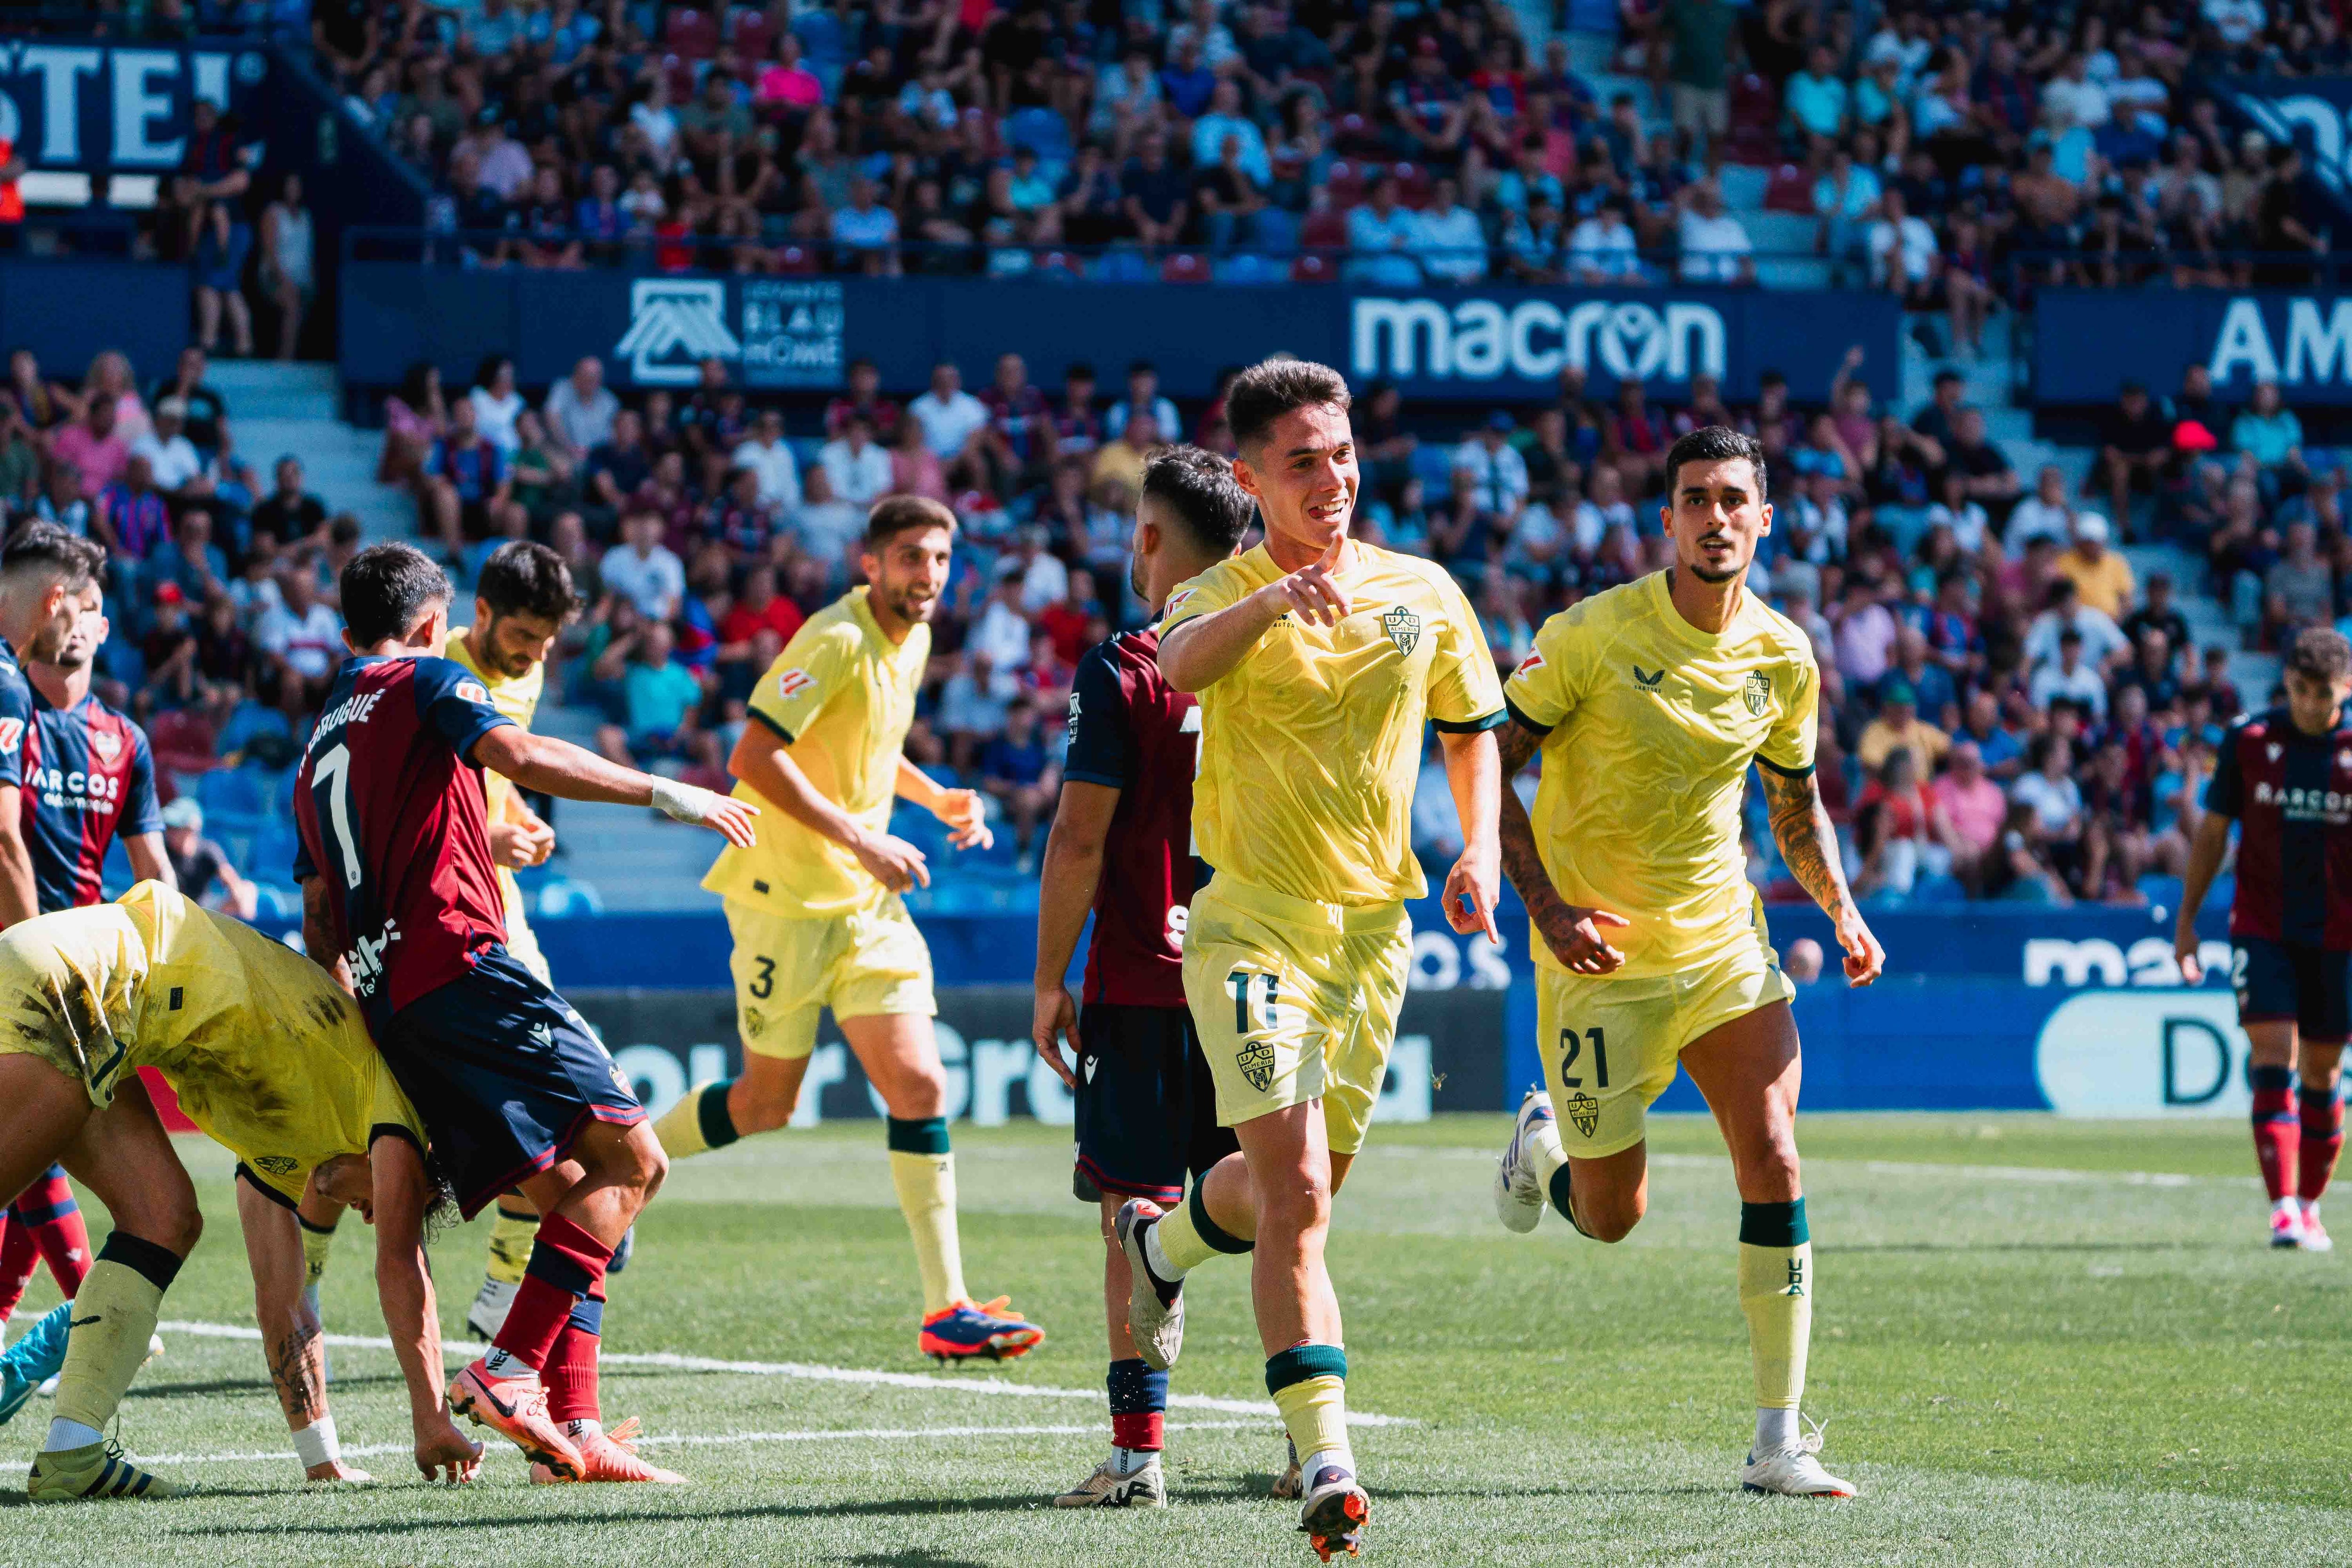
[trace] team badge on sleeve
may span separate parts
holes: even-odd
[[[1528,675],[1544,665],[1546,661],[1539,651],[1530,651],[1527,658],[1515,668],[1514,675]]]
[[[1769,702],[1771,692],[1770,680],[1763,671],[1750,671],[1745,680],[1743,693],[1745,704],[1752,716],[1762,717]]]
[[[816,685],[815,679],[803,669],[794,668],[782,671],[778,681],[780,696],[788,700],[812,690]]]
[[[0,719],[0,752],[13,752],[18,748],[23,738],[25,726],[20,719]]]
[[[467,680],[458,683],[455,689],[457,695],[465,700],[486,705],[489,703],[489,697],[485,688],[478,682]]]
[[[1422,628],[1422,620],[1416,613],[1402,605],[1394,605],[1385,612],[1381,618],[1382,628],[1401,655],[1410,656],[1417,644]]]
[[[1197,593],[1197,589],[1189,587],[1180,589],[1171,595],[1164,605],[1162,613],[1163,617],[1173,615]]]

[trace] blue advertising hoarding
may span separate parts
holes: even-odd
[[[2159,394],[2178,385],[2184,365],[2203,363],[2210,371],[2215,395],[2226,402],[2242,402],[2258,381],[2277,381],[2292,405],[2352,405],[2352,292],[2116,291],[2053,288],[2038,294],[2035,303],[2032,375],[2035,402],[2047,405],[2112,405],[2121,383],[2135,379]]]
[[[749,279],[598,272],[478,270],[402,262],[352,261],[344,271],[341,368],[347,384],[396,385],[414,358],[434,359],[447,374],[467,374],[486,352],[513,354],[523,384],[551,384],[585,353],[604,356],[609,379],[622,386],[692,386],[701,359],[719,357],[750,387],[835,388],[853,357],[875,359],[888,388],[921,387],[936,360],[952,358],[977,384],[996,355],[1012,349],[1029,357],[1034,379],[1052,383],[1069,361],[1090,361],[1110,377],[1130,358],[1153,359],[1167,391],[1188,398],[1210,394],[1221,368],[1281,350],[1335,364],[1358,380],[1391,379],[1414,399],[1486,403],[1548,400],[1563,368],[1580,368],[1597,395],[1631,377],[1672,399],[1697,374],[1716,375],[1732,398],[1753,397],[1762,373],[1776,369],[1810,396],[1826,391],[1850,345],[1865,348],[1864,374],[1883,397],[1897,390],[1899,308],[1884,293],[1486,289],[1364,293],[1339,287],[1163,286],[945,278]]]
[[[191,103],[199,97],[252,120],[270,100],[272,58],[265,48],[226,41],[210,45],[116,45],[95,39],[36,38],[0,43],[0,132],[37,172],[65,171],[154,175],[175,167],[184,154]]]

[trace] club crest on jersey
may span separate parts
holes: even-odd
[[[1566,1106],[1570,1119],[1580,1134],[1589,1138],[1593,1135],[1598,1123],[1600,1102],[1589,1094],[1580,1091],[1570,1097]]]
[[[299,1163],[293,1158],[283,1155],[263,1155],[256,1158],[253,1163],[257,1169],[272,1175],[284,1176],[292,1175],[299,1168]]]
[[[1752,716],[1762,717],[1770,700],[1771,690],[1769,678],[1760,671],[1750,671],[1744,681],[1743,697],[1746,706]]]
[[[1634,678],[1639,685],[1646,689],[1655,690],[1660,688],[1665,671],[1662,668],[1655,672],[1645,672],[1635,663],[1631,668]]]
[[[552,1036],[551,1026],[543,1022],[532,1024],[528,1032],[530,1037],[535,1046],[543,1050],[552,1048]]]
[[[1258,1041],[1245,1044],[1236,1056],[1236,1062],[1245,1079],[1255,1089],[1262,1092],[1269,1087],[1275,1072],[1275,1050],[1269,1042]]]
[[[783,671],[778,679],[780,696],[788,700],[814,689],[816,684],[814,678],[803,669],[795,668]]]
[[[121,751],[121,741],[120,736],[110,731],[91,731],[89,736],[91,746],[102,761],[110,763],[115,761]]]
[[[2266,748],[2267,759],[2273,762],[2276,762],[2282,754],[2283,747],[2278,743],[2271,743]]]
[[[1381,619],[1383,630],[1401,655],[1410,656],[1416,646],[1422,630],[1422,620],[1416,613],[1402,605],[1394,605],[1385,612]]]
[[[489,697],[485,688],[477,681],[464,680],[458,683],[455,689],[457,696],[466,700],[487,705],[489,701]]]

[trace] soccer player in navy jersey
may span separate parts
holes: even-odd
[[[1172,1206],[1198,1177],[1239,1146],[1231,1130],[1217,1125],[1213,1088],[1187,1010],[1181,974],[1182,939],[1196,873],[1192,844],[1192,783],[1201,729],[1196,700],[1171,688],[1159,670],[1156,626],[1113,636],[1080,660],[1070,701],[1066,777],[1043,861],[1033,1043],[1076,1096],[1076,1196],[1099,1205],[1106,1253],[1112,1452],[1082,1483],[1054,1500],[1062,1508],[1165,1505],[1161,1449],[1168,1376],[1139,1358],[1128,1324],[1129,1267],[1112,1227],[1129,1199]],[[1132,548],[1132,586],[1157,614],[1174,588],[1234,553],[1255,516],[1255,501],[1236,485],[1223,458],[1182,446],[1156,453],[1143,472]],[[1095,916],[1079,1011],[1065,979],[1089,910]],[[1065,1038],[1077,1058],[1076,1072],[1062,1055]]]
[[[71,595],[72,626],[52,659],[24,662],[33,708],[20,755],[19,827],[32,863],[39,912],[47,913],[100,902],[103,865],[110,844],[121,836],[136,879],[176,885],[163,845],[152,760],[144,733],[129,719],[91,694],[93,660],[110,630],[95,575]],[[37,1258],[46,1260],[61,1292],[71,1299],[90,1262],[87,1230],[64,1170],[54,1165],[8,1205],[0,1247],[0,1323],[7,1322],[29,1285]]]
[[[295,797],[305,944],[356,995],[378,1047],[421,1115],[467,1218],[509,1190],[520,1190],[543,1216],[525,1277],[491,1349],[450,1383],[451,1409],[515,1442],[534,1462],[533,1480],[677,1480],[635,1457],[622,1430],[604,1434],[596,1403],[596,1348],[612,1251],[667,1173],[667,1160],[628,1083],[578,1013],[506,951],[501,896],[488,844],[483,769],[552,796],[642,805],[751,844],[756,807],[622,766],[512,723],[471,671],[443,657],[452,588],[443,570],[412,545],[381,544],[360,552],[340,576],[349,658],[336,673],[298,772]]]
[[[2332,628],[2314,626],[2297,633],[2284,660],[2285,704],[2249,716],[2231,727],[2218,756],[2190,849],[2176,929],[2176,957],[2189,984],[2203,978],[2194,920],[2227,853],[2231,822],[2239,826],[2235,887],[2230,915],[2233,985],[2250,1045],[2252,1128],[2259,1165],[2271,1204],[2271,1245],[2322,1252],[2333,1247],[2318,1211],[2343,1143],[2340,1061],[2352,1022],[2352,730],[2344,707],[2352,695],[2352,642]]]

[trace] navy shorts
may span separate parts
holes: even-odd
[[[2317,945],[2243,936],[2234,939],[2232,977],[2242,1024],[2293,1020],[2302,1041],[2330,1045],[2344,1042],[2352,1032],[2352,953],[2330,951]]]
[[[646,1117],[630,1085],[577,1012],[503,948],[496,945],[481,952],[469,972],[408,1005],[376,1033],[378,1047],[426,1125],[434,1155],[468,1219],[514,1184],[558,1163],[590,1121],[632,1125]]]
[[[1195,1179],[1239,1146],[1231,1129],[1217,1125],[1214,1087],[1186,1008],[1089,1003],[1082,1012],[1075,1118],[1076,1146],[1073,1187],[1078,1200],[1094,1204],[1105,1195],[1147,1198],[1167,1206],[1183,1198],[1188,1173]]]

